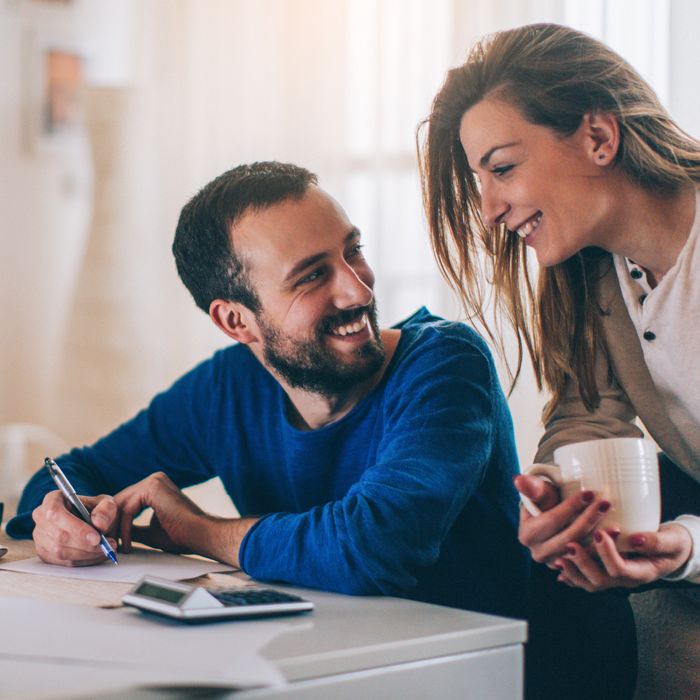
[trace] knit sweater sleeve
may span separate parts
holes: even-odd
[[[210,360],[200,365],[177,381],[171,388],[155,397],[147,408],[89,447],[77,448],[56,459],[79,495],[113,494],[157,471],[165,471],[180,488],[207,480],[211,475],[208,458],[213,389],[216,385],[216,363]],[[40,505],[45,495],[56,488],[47,471],[42,468],[34,474],[22,493],[16,516],[7,523],[7,533],[16,538],[31,537],[34,525],[31,516],[33,509]]]
[[[459,513],[476,493],[492,454],[494,431],[495,392],[500,392],[492,361],[483,343],[452,336],[424,348],[395,372],[386,388],[384,426],[379,441],[376,461],[342,498],[300,513],[273,513],[262,517],[246,536],[238,553],[242,568],[255,579],[285,581],[294,584],[354,594],[396,594],[410,589],[416,584],[416,572],[436,562],[443,541]]]

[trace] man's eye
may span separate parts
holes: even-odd
[[[351,248],[347,256],[347,259],[350,259],[359,255],[362,255],[362,249],[364,248],[364,244],[357,244]]]
[[[506,165],[498,167],[492,169],[492,173],[499,177],[504,175],[510,171],[511,171],[514,166],[512,165]]]
[[[297,285],[298,286],[316,281],[318,279],[324,274],[323,268],[319,268],[302,278],[298,280]]]

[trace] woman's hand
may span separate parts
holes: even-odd
[[[561,570],[558,580],[571,586],[582,588],[590,592],[599,591],[615,587],[632,588],[649,583],[676,571],[685,565],[692,553],[692,538],[687,529],[675,523],[668,523],[661,526],[658,532],[637,533],[630,536],[629,540],[635,552],[622,554],[615,547],[615,537],[601,530],[595,530],[593,544],[588,550],[575,542],[569,543],[565,554],[554,561],[554,568]]]
[[[565,554],[571,542],[581,542],[590,537],[598,524],[610,507],[610,502],[597,496],[591,491],[582,491],[560,502],[558,490],[549,482],[536,476],[519,475],[513,480],[519,492],[526,496],[543,512],[539,515],[533,516],[524,508],[520,509],[519,541],[529,549],[534,560],[554,568],[554,561]]]

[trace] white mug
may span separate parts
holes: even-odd
[[[546,477],[558,487],[562,500],[580,491],[590,490],[611,502],[611,508],[597,525],[601,529],[620,529],[620,536],[615,540],[618,551],[628,551],[632,549],[628,539],[632,533],[657,531],[660,523],[661,504],[658,461],[655,443],[641,438],[611,438],[594,440],[566,445],[554,450],[554,465],[544,464],[534,464],[525,470],[525,474]],[[526,497],[521,496],[524,507],[533,515],[539,515],[541,511]]]

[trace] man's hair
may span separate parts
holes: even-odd
[[[207,313],[212,300],[221,299],[240,302],[256,313],[260,310],[261,304],[248,276],[244,259],[236,253],[231,234],[233,226],[249,211],[258,211],[288,199],[300,199],[312,185],[317,184],[317,176],[304,168],[292,164],[271,161],[240,165],[217,177],[198,192],[182,209],[176,230],[172,248],[180,278],[192,295],[197,306]]]

